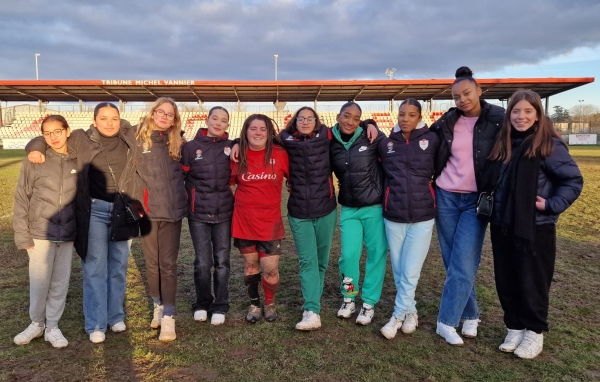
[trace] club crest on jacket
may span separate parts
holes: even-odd
[[[422,150],[426,150],[428,147],[429,143],[427,139],[421,139],[423,140],[419,141],[419,145]]]

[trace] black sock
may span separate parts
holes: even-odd
[[[255,306],[260,306],[260,300],[258,288],[261,281],[261,273],[257,274],[245,276],[245,284],[247,288],[247,292],[250,299],[250,303]]]

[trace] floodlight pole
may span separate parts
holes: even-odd
[[[583,126],[582,125],[583,109],[583,104],[584,100],[579,100],[580,108],[580,130]]]
[[[274,54],[275,64],[275,81],[279,80],[278,79],[278,66],[277,68],[278,60],[278,54]]]
[[[387,68],[385,72],[385,75],[389,77],[390,81],[391,80],[393,79],[393,75],[396,70],[396,68]]]
[[[42,55],[38,53],[36,53],[35,56],[36,73],[36,80],[39,80],[38,67],[38,57]]]

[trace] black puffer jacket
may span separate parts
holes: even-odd
[[[332,212],[336,207],[335,193],[332,179],[329,152],[331,133],[327,126],[321,125],[317,131],[309,136],[297,133],[292,135],[287,131],[282,131],[280,135],[283,144],[288,153],[291,191],[288,201],[288,211],[291,216],[300,219],[312,219],[325,216]]]
[[[103,152],[99,137],[99,133],[96,127],[92,126],[87,131],[79,130],[72,131],[67,144],[74,149],[77,156],[78,178],[77,182],[76,205],[77,236],[74,244],[78,254],[84,261],[87,254],[91,211],[91,200],[89,194],[89,173],[90,165],[95,156]],[[137,146],[135,138],[135,130],[128,121],[121,119],[119,136],[128,146],[127,161],[119,180],[119,189],[123,198],[117,196],[114,203],[111,230],[109,236],[109,241],[121,241],[140,236],[139,224],[128,224],[126,216],[126,203],[133,199],[136,194],[135,169],[135,161]],[[46,145],[43,137],[38,137],[31,140],[26,147],[26,152],[37,151],[45,153]]]
[[[491,152],[495,143],[497,134],[500,130],[504,118],[505,110],[498,106],[492,105],[481,99],[481,113],[474,127],[473,148],[473,157],[476,182],[479,191],[481,191],[484,183],[484,177],[483,173],[487,159]],[[454,127],[458,119],[463,113],[458,108],[450,108],[440,119],[433,123],[430,129],[436,133],[441,141],[436,159],[435,172],[435,179],[441,174],[446,165],[451,154],[451,147],[454,136]]]
[[[32,164],[27,158],[23,161],[17,187],[14,194],[15,198],[13,225],[15,232],[15,243],[20,250],[34,245],[33,239],[56,241],[74,241],[76,237],[75,202],[77,179],[77,160],[74,150],[70,149],[68,155],[60,154],[49,148],[46,154],[46,161],[41,164]]]
[[[187,143],[182,150],[181,164],[185,174],[185,188],[187,192],[188,204],[188,219],[204,223],[219,223],[231,220],[234,206],[234,197],[229,185],[230,175],[230,155],[232,142],[225,133],[221,138],[207,137],[207,129],[200,129],[193,140]]]
[[[187,215],[186,196],[183,173],[180,162],[169,155],[168,140],[168,132],[153,130],[150,137],[152,144],[149,148],[138,139],[137,164],[137,174],[139,175],[136,179],[139,183],[135,189],[141,192],[136,198],[142,201],[147,214],[151,221],[160,221],[175,222],[181,220]]]
[[[379,141],[378,150],[384,172],[384,190],[383,217],[391,221],[401,223],[415,223],[433,219],[437,214],[434,191],[431,183],[434,172],[434,160],[439,141],[438,136],[425,126],[412,132],[409,141],[405,139],[400,131],[392,133],[389,138]]]
[[[349,207],[363,207],[382,203],[383,187],[382,170],[378,160],[377,149],[379,142],[386,137],[381,131],[375,141],[371,145],[364,130],[360,129],[360,135],[348,149],[337,135],[340,127],[336,124],[332,129],[334,137],[330,144],[330,160],[332,168],[338,180],[339,188],[338,201],[341,205]]]
[[[547,158],[540,162],[540,169],[538,175],[538,181],[537,194],[546,200],[546,207],[545,211],[540,211],[536,210],[536,225],[549,224],[556,224],[558,220],[559,215],[567,209],[579,196],[583,187],[583,177],[577,165],[569,153],[564,141],[554,137],[554,148],[552,154]],[[502,164],[502,175],[495,189],[494,198],[494,206],[492,218],[492,223],[498,225],[502,225],[501,218],[503,213],[501,202],[507,186],[505,177],[504,177],[507,164]]]

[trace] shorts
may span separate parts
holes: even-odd
[[[250,240],[235,238],[234,239],[233,245],[241,251],[239,252],[243,254],[252,253],[257,253],[255,252],[263,253],[266,255],[281,255],[281,240],[264,241]]]

